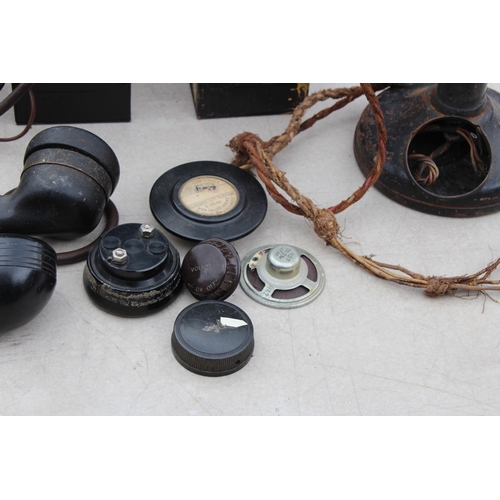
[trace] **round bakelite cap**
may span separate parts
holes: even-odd
[[[181,267],[182,280],[192,295],[199,300],[224,300],[230,296],[238,286],[241,272],[241,260],[235,248],[225,240],[217,238],[209,238],[196,245],[186,254]]]
[[[251,358],[254,348],[254,335],[252,322],[246,313],[238,307],[227,302],[215,301],[204,301],[192,304],[184,309],[176,319],[171,340],[173,353],[178,362],[187,369],[195,373],[208,376],[221,376],[230,374],[239,370],[247,364]]]

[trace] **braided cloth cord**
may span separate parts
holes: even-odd
[[[265,142],[257,135],[246,131],[231,139],[229,146],[235,154],[232,164],[243,169],[254,168],[272,198],[290,212],[304,217],[311,221],[315,233],[327,243],[332,246],[355,264],[376,277],[402,285],[423,289],[426,295],[433,298],[455,294],[457,290],[477,291],[486,294],[486,290],[500,290],[500,281],[489,279],[491,274],[500,264],[500,258],[474,274],[453,277],[433,276],[424,276],[399,266],[378,262],[367,256],[362,256],[355,253],[341,241],[339,225],[335,215],[345,210],[361,199],[376,182],[382,173],[386,157],[387,134],[383,115],[375,92],[387,88],[389,84],[365,84],[353,87],[322,90],[312,94],[296,107],[285,131]],[[333,112],[345,106],[362,95],[366,96],[374,115],[377,128],[378,151],[373,168],[362,185],[348,198],[329,208],[319,208],[312,201],[289,182],[285,174],[274,163],[274,157],[289,144],[297,134],[307,129]],[[303,121],[306,111],[317,103],[331,99],[338,101],[334,105],[319,112],[307,120]],[[281,189],[289,199],[279,192],[277,188]]]

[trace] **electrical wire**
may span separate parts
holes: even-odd
[[[416,163],[417,166],[413,173],[415,180],[424,186],[430,186],[438,179],[440,171],[438,166],[435,160],[449,150],[452,145],[463,141],[467,142],[469,149],[470,162],[475,173],[479,178],[486,174],[486,168],[482,160],[474,140],[478,140],[478,136],[462,127],[447,127],[439,125],[430,125],[422,130],[420,133],[438,132],[443,133],[446,142],[443,143],[428,155],[416,153],[408,155],[408,160]]]
[[[33,83],[22,83],[16,87],[4,100],[0,102],[0,116],[1,116],[18,102],[35,84]]]
[[[27,134],[33,124],[35,120],[36,114],[36,102],[33,91],[29,87],[28,91],[30,99],[31,109],[29,118],[27,123],[25,127],[22,132],[15,136],[7,138],[0,138],[0,142],[9,142],[14,141],[22,137]]]

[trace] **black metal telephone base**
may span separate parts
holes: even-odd
[[[500,94],[487,88],[487,84],[411,84],[392,87],[380,94],[379,101],[385,118],[388,135],[387,146],[387,158],[383,173],[375,185],[380,191],[395,201],[416,210],[437,215],[456,217],[468,217],[484,215],[500,210]],[[364,111],[357,125],[354,141],[354,152],[360,169],[366,176],[372,168],[377,149],[376,124],[369,106]]]

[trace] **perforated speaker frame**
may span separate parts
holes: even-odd
[[[325,278],[324,270],[315,257],[305,250],[287,244],[263,245],[247,254],[242,261],[242,274],[240,280],[240,284],[244,291],[254,300],[269,307],[287,309],[299,307],[307,304],[316,299],[324,288]]]

